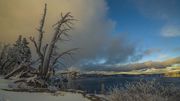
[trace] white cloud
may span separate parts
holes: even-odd
[[[166,59],[170,58],[168,54],[161,54],[163,53],[160,54],[157,56],[157,60],[162,61],[162,60],[166,60]]]
[[[166,25],[168,26],[164,26],[161,31],[161,35],[165,37],[179,37],[180,35],[180,26],[174,25]]]

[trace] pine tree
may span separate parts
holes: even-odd
[[[23,38],[22,43],[21,51],[20,51],[22,55],[21,60],[25,62],[30,62],[31,60],[31,52],[29,47],[28,46],[29,43],[26,38]]]
[[[13,51],[13,53],[11,54],[13,61],[14,61],[19,64],[23,61],[21,60],[22,54],[20,54],[21,48],[22,43],[21,45],[22,41],[22,36],[20,35],[17,40],[15,44],[14,45],[14,46],[11,51]]]
[[[8,52],[10,48],[10,45],[9,44],[5,45],[1,44],[0,53],[0,74],[5,74],[5,67],[9,65],[10,63],[11,65],[10,59],[8,57],[9,52],[8,54]]]
[[[13,61],[18,64],[22,63],[23,62],[30,62],[31,58],[31,53],[30,49],[28,45],[30,43],[25,39],[27,38],[22,38],[22,36],[20,35],[16,42],[10,50],[9,53],[10,53],[9,56],[11,59],[11,61]]]
[[[12,76],[16,73],[17,73],[24,70],[24,69],[21,67],[26,65],[27,67],[29,63],[30,65],[31,59],[31,53],[30,49],[28,45],[30,43],[25,39],[27,38],[22,38],[22,36],[20,35],[15,43],[9,50],[8,53],[8,58],[10,63],[11,63],[10,65],[5,67],[5,69],[6,73],[4,74],[8,74],[4,77],[7,79]]]

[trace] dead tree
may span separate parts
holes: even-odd
[[[55,30],[53,34],[52,34],[53,36],[50,42],[50,43],[44,45],[46,46],[42,47],[43,44],[44,28],[46,18],[47,10],[47,4],[45,4],[45,6],[41,21],[40,22],[40,27],[36,30],[39,32],[38,41],[36,41],[34,37],[30,37],[30,39],[33,43],[36,49],[36,53],[38,54],[39,58],[41,61],[39,67],[39,75],[44,79],[48,79],[48,74],[52,69],[53,65],[57,63],[58,59],[65,55],[69,55],[73,54],[71,52],[75,50],[77,50],[77,48],[71,49],[59,54],[54,58],[56,59],[52,59],[52,55],[55,51],[56,43],[60,40],[62,40],[62,36],[68,36],[68,32],[72,29],[73,21],[75,20],[72,15],[71,15],[69,11],[68,13],[64,14],[61,13],[61,16],[59,20],[56,24],[53,25],[54,30]]]

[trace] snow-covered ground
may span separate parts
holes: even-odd
[[[80,94],[71,93],[63,92],[59,92],[59,94],[58,95],[54,95],[50,93],[35,93],[19,92],[13,92],[5,91],[1,90],[3,88],[7,88],[7,83],[9,82],[11,82],[0,78],[0,96],[0,101],[91,101],[85,98]]]

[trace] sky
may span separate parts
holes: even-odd
[[[180,39],[180,0],[75,0],[15,0],[0,0],[0,41],[3,43],[13,43],[20,34],[25,37],[36,36],[38,35],[36,29],[39,25],[39,21],[43,11],[44,3],[47,3],[48,7],[47,13],[47,19],[45,27],[46,28],[45,33],[44,43],[50,40],[53,32],[53,28],[51,27],[58,19],[61,13],[71,12],[74,17],[79,20],[73,26],[74,29],[69,33],[71,37],[71,41],[67,42],[58,42],[59,52],[72,48],[81,48],[74,56],[75,59],[69,59],[67,56],[63,61],[66,63],[71,65],[84,67],[85,66],[93,67],[100,66],[109,65],[113,66],[119,64],[125,64],[149,61],[162,61],[167,59],[176,57],[180,56],[180,45],[179,47]],[[32,44],[29,45],[32,47],[32,51],[34,51]],[[35,51],[32,56],[36,56]]]
[[[114,33],[124,33],[128,36],[129,40],[136,42],[140,45],[140,47],[148,53],[141,61],[154,60],[161,60],[176,56],[180,54],[177,50],[179,46],[180,40],[180,10],[179,12],[180,6],[180,1],[178,0],[107,0],[108,6],[109,4],[109,9],[108,16],[115,21],[116,21],[116,25],[117,25]]]

